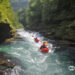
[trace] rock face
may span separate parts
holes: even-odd
[[[8,38],[12,37],[11,32],[10,34],[11,29],[9,24],[1,23],[0,24],[0,43],[1,43],[7,38]]]
[[[13,73],[14,71],[14,75],[18,75],[16,73],[17,68],[15,67],[20,67],[21,69],[21,67],[25,69],[27,68],[23,66],[25,65],[20,61],[22,60],[17,59],[19,58],[13,57],[9,54],[5,52],[0,52],[0,75],[13,75],[12,71]]]
[[[21,28],[22,27],[20,23],[19,22],[18,18],[15,12],[14,12],[10,3],[10,0],[0,0],[0,43],[4,42],[4,40],[11,37],[12,36],[12,32],[13,33],[17,30],[15,29],[20,27]]]
[[[7,74],[8,71],[12,72],[11,71],[14,67],[15,66],[14,63],[12,63],[10,58],[9,58],[8,54],[1,52],[0,53],[0,75],[5,75],[5,71]]]
[[[1,59],[0,62],[0,73],[5,73],[7,69],[10,69],[8,68],[12,69],[14,66],[15,65],[7,60],[3,59]]]

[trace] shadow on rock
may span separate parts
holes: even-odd
[[[0,75],[11,75],[11,74],[13,70],[16,66],[19,66],[23,68],[23,66],[20,60],[16,58],[10,56],[12,55],[9,54],[4,52],[0,52]],[[15,73],[14,75],[16,75]]]

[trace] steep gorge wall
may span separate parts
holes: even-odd
[[[65,0],[35,0],[41,2],[39,6],[39,3],[38,2],[34,4],[36,5],[34,6],[31,5],[35,3],[33,2],[35,1],[31,0],[28,12],[29,13],[27,17],[27,22],[28,26],[27,24],[26,29],[35,30],[42,32],[47,37],[51,37],[52,35],[52,38],[65,40],[74,41],[75,41],[75,1],[73,0],[67,0],[69,1]],[[38,3],[38,7],[37,5]],[[40,12],[42,13],[39,13]]]
[[[11,28],[9,24],[1,23],[0,24],[0,42],[1,44],[4,40],[5,41],[6,38],[11,38],[12,36],[10,30],[11,32]]]
[[[6,39],[11,37],[12,36],[12,32],[13,33],[17,30],[15,28],[20,25],[20,24],[16,15],[14,12],[10,3],[10,0],[0,0],[0,43],[1,43]]]

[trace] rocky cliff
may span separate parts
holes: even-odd
[[[0,44],[2,42],[7,38],[13,37],[12,36],[12,34],[16,31],[15,28],[18,28],[16,27],[20,26],[20,24],[18,20],[17,16],[14,12],[10,3],[10,0],[0,0]]]

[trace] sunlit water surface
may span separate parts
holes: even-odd
[[[10,54],[14,57],[18,58],[18,59],[22,61],[18,63],[21,63],[22,62],[23,67],[20,65],[16,65],[12,71],[11,75],[75,75],[74,63],[69,59],[68,54],[69,53],[67,53],[64,51],[63,51],[59,53],[54,53],[55,48],[53,48],[52,44],[48,43],[48,47],[49,47],[51,51],[48,53],[44,54],[40,52],[39,47],[40,47],[42,43],[40,42],[41,43],[36,43],[34,42],[34,38],[35,37],[37,33],[33,32],[30,33],[23,30],[23,29],[19,29],[21,30],[18,30],[18,34],[20,34],[20,38],[15,41],[14,41],[9,44],[5,45],[1,45],[0,47],[0,51],[6,52]],[[45,41],[42,39],[45,38],[39,35],[41,34],[37,35],[38,37],[41,41]],[[33,35],[35,36],[33,37],[32,37]]]

